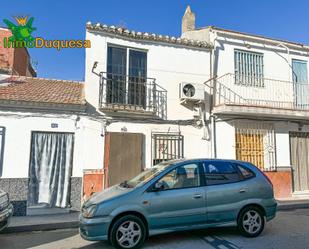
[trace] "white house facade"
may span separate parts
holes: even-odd
[[[102,189],[132,177],[144,169],[165,160],[180,158],[225,158],[249,161],[261,168],[273,181],[276,198],[297,197],[308,197],[309,187],[309,159],[307,153],[309,146],[309,97],[308,71],[309,47],[298,43],[285,41],[213,27],[195,28],[195,16],[188,7],[182,21],[182,37],[173,37],[143,32],[136,32],[125,28],[91,23],[86,23],[86,37],[91,43],[91,48],[86,49],[85,68],[85,82],[76,82],[25,77],[13,70],[8,71],[0,65],[0,187],[9,193],[15,208],[15,215],[42,213],[48,209],[53,211],[79,209],[82,198]]]
[[[253,163],[265,171],[272,180],[275,186],[275,193],[277,197],[307,197],[309,188],[309,168],[307,152],[307,147],[309,123],[309,94],[308,73],[309,47],[302,44],[234,31],[210,26],[206,28],[188,30],[181,35],[184,37],[208,42],[214,45],[212,78],[205,84],[209,86],[209,91],[213,94],[212,113],[215,132],[214,142],[215,150],[215,157],[245,160]]]
[[[153,34],[137,32],[105,25],[88,23],[86,38],[91,41],[91,48],[86,50],[86,62],[85,93],[87,101],[92,107],[94,115],[101,115],[107,120],[104,124],[104,134],[109,134],[117,136],[117,134],[141,136],[139,149],[133,146],[115,148],[119,153],[118,158],[122,155],[125,161],[131,157],[136,158],[137,162],[133,162],[139,170],[153,165],[163,160],[185,157],[202,157],[210,154],[210,133],[205,124],[206,119],[209,115],[209,105],[205,101],[205,86],[203,82],[210,77],[210,63],[211,45],[207,42],[184,39]],[[102,160],[98,165],[109,167],[109,175],[112,168],[113,162],[108,162],[103,160],[114,160],[120,164],[119,159],[107,156],[106,152],[109,148],[104,150],[102,146],[96,146],[95,150]],[[199,87],[199,98],[192,100],[183,94],[183,87],[191,82]],[[112,146],[106,144],[109,137],[98,138],[101,142],[105,139],[105,145]],[[131,165],[123,165],[122,171],[128,170]],[[132,144],[137,137],[131,137]],[[121,177],[125,180],[126,174]],[[125,149],[129,155],[124,154]]]

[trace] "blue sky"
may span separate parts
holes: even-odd
[[[181,24],[181,19],[187,5],[189,4],[196,15],[196,26],[199,27],[211,25],[246,32],[294,41],[309,44],[309,1],[303,0],[254,0],[222,0],[218,1],[200,0],[111,0],[61,0],[49,1],[35,0],[29,1],[11,0],[2,2],[0,6],[0,26],[5,26],[2,19],[18,15],[29,15],[35,18],[33,26],[38,29],[32,35],[44,37],[46,39],[85,39],[85,23],[89,20],[94,23],[99,22],[111,25],[121,24],[130,29],[157,33],[167,35],[180,36]],[[37,69],[39,77],[44,77],[60,79],[84,80],[84,61],[85,51],[81,49],[63,49],[59,52],[54,49],[30,49],[30,53],[33,59],[38,62]]]

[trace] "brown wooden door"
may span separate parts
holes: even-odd
[[[309,133],[301,132],[294,132],[290,133],[290,139],[291,161],[293,169],[293,175],[294,191],[308,191],[309,189],[309,152],[308,154],[309,148]]]
[[[105,172],[106,176],[105,187],[112,186],[121,182],[125,180],[129,180],[141,172],[143,168],[144,164],[143,154],[144,148],[144,135],[137,133],[126,133],[108,132],[105,136],[105,143],[104,164]]]

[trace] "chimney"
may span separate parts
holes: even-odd
[[[195,15],[191,10],[190,6],[188,5],[183,16],[182,21],[182,34],[188,31],[191,31],[195,29]]]

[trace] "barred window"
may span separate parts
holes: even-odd
[[[270,124],[259,122],[235,122],[236,158],[237,160],[241,160],[249,162],[255,165],[261,169],[267,171],[271,171],[276,169],[275,138],[274,129],[272,124]]]
[[[179,133],[152,133],[152,157],[153,165],[155,165],[163,161],[165,161],[174,159],[183,158],[183,140],[184,140],[183,136]]]
[[[250,86],[260,87],[264,87],[264,83],[263,76],[264,78],[263,59],[263,54],[259,53],[245,51],[239,50],[235,50],[234,54],[235,58],[234,57],[235,69],[235,84],[239,85]]]

